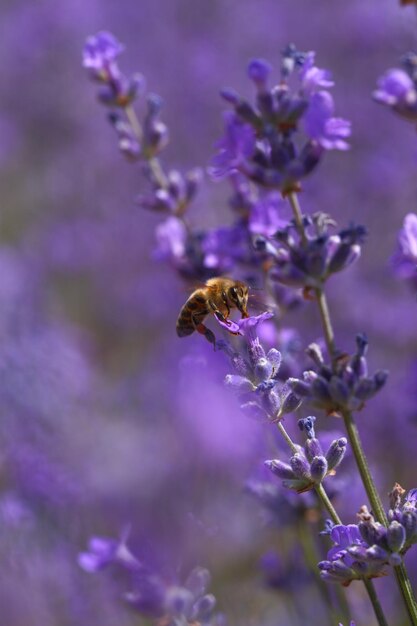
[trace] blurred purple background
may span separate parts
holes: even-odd
[[[154,0],[2,2],[0,145],[1,212],[0,217],[0,414],[0,512],[1,526],[0,607],[6,626],[71,624],[134,625],[141,620],[120,601],[118,583],[107,576],[91,577],[78,568],[76,558],[91,534],[117,537],[127,523],[132,526],[130,544],[135,553],[169,575],[184,575],[197,563],[212,571],[214,591],[231,624],[326,624],[312,580],[298,580],[304,599],[296,614],[285,584],[272,591],[263,588],[258,562],[264,552],[278,548],[291,565],[290,539],[297,543],[296,526],[282,519],[279,530],[266,527],[259,504],[245,493],[244,482],[263,473],[262,462],[278,445],[269,426],[253,423],[240,414],[236,400],[221,386],[227,364],[200,336],[178,340],[174,323],[188,290],[170,267],[152,258],[157,217],[135,206],[134,198],[143,188],[139,172],[118,154],[114,134],[80,64],[85,37],[105,28],[127,46],[120,63],[127,72],[139,71],[146,76],[148,88],[164,97],[163,117],[171,130],[171,143],[162,157],[169,166],[181,169],[207,165],[222,126],[220,88],[230,86],[249,96],[252,90],[244,72],[249,57],[266,57],[278,70],[280,50],[290,41],[303,50],[316,50],[318,64],[333,71],[338,114],[352,121],[351,151],[329,154],[314,175],[305,181],[300,199],[306,213],[319,210],[333,214],[342,227],[353,220],[365,224],[371,232],[360,263],[330,282],[329,295],[342,348],[352,350],[355,332],[366,331],[370,341],[370,365],[390,369],[389,385],[357,418],[381,492],[385,495],[397,480],[407,489],[415,487],[417,312],[415,297],[391,273],[389,262],[405,213],[417,210],[417,134],[413,128],[370,99],[378,77],[416,43],[417,21],[415,7],[400,8],[394,0],[353,0],[345,4],[322,0]],[[204,227],[231,223],[227,184],[206,181],[189,217],[192,225]],[[344,470],[350,478],[338,503],[342,516],[352,521],[364,497],[348,460]],[[303,345],[320,337],[318,317],[308,306],[285,321],[299,329]],[[361,588],[347,590],[358,595],[352,610],[358,624],[373,623]],[[376,582],[377,588],[390,590],[383,600],[394,616],[398,593],[390,580]],[[329,418],[325,429],[342,431],[338,421]]]

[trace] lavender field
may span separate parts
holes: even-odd
[[[347,4],[321,0],[93,0],[86,2],[7,0],[1,4],[0,211],[0,625],[13,626],[417,626],[417,145],[417,3],[412,0],[353,0]]]

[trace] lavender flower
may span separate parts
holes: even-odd
[[[323,481],[327,476],[335,474],[335,469],[341,462],[345,454],[347,442],[346,438],[341,438],[333,441],[325,454],[319,441],[315,436],[313,425],[316,417],[313,416],[300,420],[302,429],[305,429],[307,433],[307,439],[303,449],[301,446],[296,445],[297,451],[291,457],[288,464],[279,460],[269,460],[265,462],[266,466],[277,476],[283,480],[283,486],[301,493],[312,489]]]
[[[328,72],[314,66],[314,53],[303,54],[297,51],[294,46],[288,46],[284,52],[281,71],[281,82],[271,89],[267,85],[272,67],[262,59],[251,60],[248,67],[248,74],[257,89],[256,102],[254,107],[233,91],[224,90],[221,95],[234,107],[234,112],[225,114],[225,135],[217,144],[218,152],[212,161],[210,172],[214,179],[221,179],[238,171],[262,187],[280,189],[283,194],[299,189],[300,181],[316,167],[324,151],[334,149],[344,150],[349,147],[345,140],[350,134],[350,125],[347,121],[333,117],[334,107],[333,97],[325,90],[333,85]],[[298,74],[299,88],[292,93],[288,79],[294,74]],[[304,144],[299,148],[298,132],[302,120],[305,133]]]
[[[107,82],[113,76],[118,75],[119,71],[117,66],[115,60],[124,49],[124,48],[111,33],[103,31],[96,35],[88,38],[85,45],[83,53],[83,66],[90,72],[93,79],[100,81]]]
[[[354,580],[361,580],[365,578],[369,579],[385,575],[385,560],[377,553],[362,539],[361,534],[357,525],[351,524],[346,526],[341,524],[333,526],[330,536],[334,543],[333,547],[329,551],[327,555],[327,559],[318,564],[322,578],[327,581],[341,584],[346,587]]]
[[[260,315],[241,319],[236,322],[217,320],[220,325],[233,334],[243,335],[246,342],[246,353],[242,354],[234,350],[228,342],[218,342],[218,346],[228,355],[237,373],[226,375],[225,383],[236,391],[242,402],[242,409],[254,416],[276,420],[288,413],[294,412],[300,403],[300,399],[288,389],[287,385],[279,378],[279,371],[281,364],[281,353],[273,347],[266,353],[260,342],[257,333],[257,326],[272,317],[272,313],[266,311]]]
[[[417,215],[413,213],[409,213],[404,219],[403,226],[398,234],[397,243],[397,249],[392,258],[392,264],[394,271],[399,278],[405,280],[411,285],[413,289],[417,289]]]
[[[376,521],[366,506],[362,506],[358,514],[359,524],[346,526],[336,525],[331,528],[330,535],[335,544],[328,553],[327,560],[319,563],[322,577],[327,580],[341,583],[346,586],[356,579],[371,578],[384,575],[384,569],[386,565],[395,566],[401,564],[403,555],[417,540],[417,489],[412,489],[401,503],[405,492],[400,485],[396,484],[390,495],[391,508],[388,513],[388,525],[386,526]]]
[[[250,232],[257,235],[261,235],[265,237],[271,237],[280,229],[284,228],[287,224],[288,220],[283,218],[283,214],[286,209],[286,204],[277,192],[272,192],[260,198],[258,201],[253,203],[250,211],[248,227]]]
[[[143,77],[138,74],[128,78],[122,74],[115,59],[124,48],[111,33],[101,32],[96,35],[88,38],[83,52],[83,65],[87,69],[92,80],[99,83],[98,96],[101,103],[121,111],[119,112],[112,111],[109,116],[109,120],[116,132],[120,150],[129,161],[143,161],[144,171],[153,188],[153,193],[158,197],[151,201],[144,199],[144,203],[159,209],[161,200],[157,193],[166,194],[171,200],[176,202],[175,212],[180,216],[194,193],[194,190],[188,189],[181,199],[177,197],[179,190],[177,183],[178,176],[174,176],[174,181],[167,177],[156,157],[166,146],[169,140],[169,132],[167,126],[159,119],[163,101],[157,94],[151,93],[146,94],[146,110],[141,124],[132,106],[140,92],[145,92],[145,83]]]
[[[334,370],[325,364],[320,348],[317,344],[311,344],[308,349],[308,354],[314,361],[317,367],[317,371],[310,370],[305,372],[303,379],[292,378],[288,380],[289,387],[298,395],[306,399],[314,406],[325,410],[327,414],[339,414],[345,411],[357,411],[362,409],[366,401],[373,397],[384,385],[388,375],[385,370],[378,370],[373,376],[369,376],[366,358],[368,343],[365,335],[359,334],[356,339],[357,348],[355,353],[351,356],[343,354],[336,361]]]
[[[333,117],[334,109],[334,102],[331,94],[325,91],[321,91],[311,95],[309,106],[304,117],[304,127],[307,136],[327,151],[332,149],[343,150],[349,150],[349,145],[345,139],[350,136],[350,123],[342,118],[337,118]]]
[[[121,73],[117,64],[116,59],[123,50],[123,47],[111,33],[105,32],[99,32],[97,35],[89,37],[86,42],[83,53],[83,65],[89,73],[90,77],[101,85],[98,92],[98,98],[103,104],[122,108],[128,106],[136,97],[143,84],[143,79],[140,75],[136,75],[128,79]]]
[[[391,507],[388,513],[388,518],[393,537],[390,540],[390,548],[395,547],[397,552],[404,554],[413,544],[417,543],[417,490],[413,489],[406,494],[404,500],[402,501],[405,491],[400,485],[396,484],[390,495]]]
[[[264,240],[257,237],[256,244],[257,248],[270,255],[272,266],[269,272],[269,278],[282,284],[295,287],[314,288],[321,287],[330,276],[347,268],[359,258],[361,251],[361,245],[365,239],[367,232],[363,226],[351,226],[334,235],[329,232],[334,223],[327,215],[320,213],[304,218],[307,242],[301,239],[294,222],[290,222],[286,227],[277,230],[272,240]]]
[[[417,53],[410,52],[402,60],[403,69],[390,69],[379,79],[376,90],[374,91],[373,96],[376,101],[386,105],[402,117],[413,122],[417,122]]]

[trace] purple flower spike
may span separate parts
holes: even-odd
[[[103,31],[94,36],[90,36],[87,40],[83,52],[83,66],[90,72],[93,79],[106,82],[114,73],[116,66],[114,62],[117,57],[124,49],[123,45],[109,32]]]
[[[351,135],[350,122],[341,118],[336,118],[332,117],[334,110],[334,102],[330,93],[323,91],[319,91],[311,96],[310,103],[304,118],[304,125],[306,134],[320,145],[327,150],[345,150],[349,149],[349,144],[344,140]]]

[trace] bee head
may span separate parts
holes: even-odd
[[[247,311],[248,297],[248,287],[244,283],[240,281],[236,281],[234,285],[229,289],[228,295],[231,301],[236,308],[242,313],[242,317],[250,317]]]

